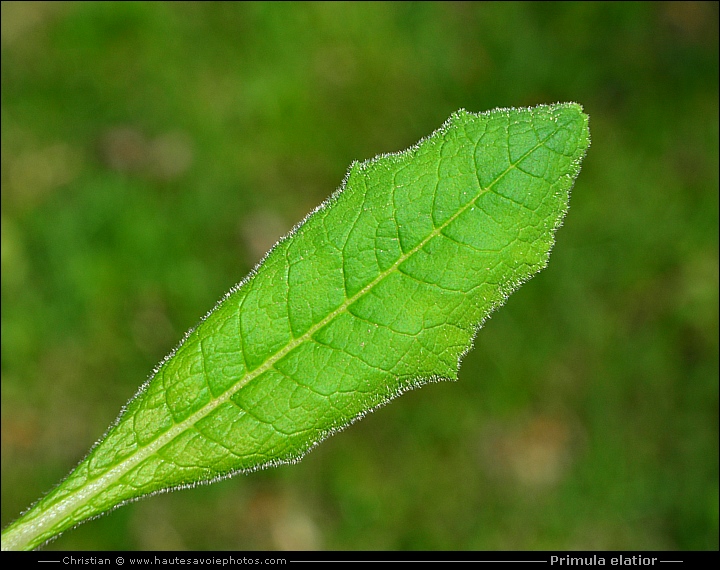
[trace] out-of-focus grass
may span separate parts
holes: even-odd
[[[593,141],[548,269],[522,288],[480,333],[456,384],[433,384],[407,395],[321,445],[301,463],[138,502],[65,534],[48,549],[576,549],[718,549],[718,6],[714,3],[521,4],[377,3],[6,3],[2,7],[2,524],[7,524],[76,464],[155,365],[228,288],[241,279],[272,243],[338,186],[350,161],[404,148],[439,126],[458,107],[474,110],[575,100],[590,114]]]

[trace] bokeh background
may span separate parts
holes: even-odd
[[[548,268],[518,291],[487,324],[463,363],[460,382],[431,384],[405,395],[322,444],[300,463],[136,502],[62,535],[49,549],[718,549],[718,3],[129,3],[2,2],[2,522],[4,526],[77,464],[156,364],[221,296],[247,273],[271,245],[339,185],[351,161],[406,148],[438,127],[459,107],[474,111],[561,101],[580,101],[591,117],[592,142]]]

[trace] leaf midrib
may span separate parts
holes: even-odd
[[[51,522],[62,517],[69,518],[91,498],[108,488],[120,478],[204,418],[229,400],[238,392],[253,380],[272,368],[279,361],[293,350],[310,339],[317,332],[396,270],[404,262],[437,236],[456,219],[471,207],[528,156],[547,142],[558,130],[554,130],[514,162],[510,161],[510,166],[495,178],[486,188],[482,188],[476,161],[474,160],[475,173],[480,189],[477,196],[471,200],[408,252],[401,255],[395,263],[385,271],[381,271],[377,277],[300,336],[272,355],[262,364],[239,380],[224,393],[209,402],[200,409],[172,427],[153,441],[139,448],[135,453],[123,459],[121,463],[93,481],[87,474],[88,483],[47,510],[55,513],[45,519]],[[473,150],[473,157],[475,157],[479,139]],[[399,157],[411,151],[404,151],[394,156]],[[201,357],[204,361],[201,343],[200,349]],[[226,475],[244,471],[240,469]],[[229,453],[234,454],[231,450],[224,446]],[[185,342],[189,340],[191,335],[187,335]],[[269,460],[257,468],[273,461]],[[440,143],[443,145],[448,141],[444,140]],[[176,488],[170,485],[167,489]]]

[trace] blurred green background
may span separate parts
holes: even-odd
[[[271,245],[339,185],[351,161],[406,148],[441,125],[452,112],[577,100],[591,116],[592,143],[548,268],[518,291],[486,325],[463,363],[460,382],[433,384],[413,391],[325,442],[300,463],[140,501],[66,533],[48,549],[718,549],[718,3],[181,3],[2,3],[2,526],[67,474],[105,430],[155,365],[231,286],[241,280]]]

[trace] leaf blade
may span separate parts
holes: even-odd
[[[26,543],[33,547],[63,530],[122,503],[143,495],[298,459],[321,440],[408,389],[428,381],[456,377],[460,360],[483,321],[511,292],[546,264],[554,234],[566,211],[569,192],[589,142],[586,116],[575,103],[520,110],[510,109],[478,114],[457,111],[440,130],[407,151],[352,165],[342,188],[284,239],[280,241],[247,279],[234,288],[159,367],[106,436],[66,480],[5,532],[3,543],[22,525],[44,526]]]

